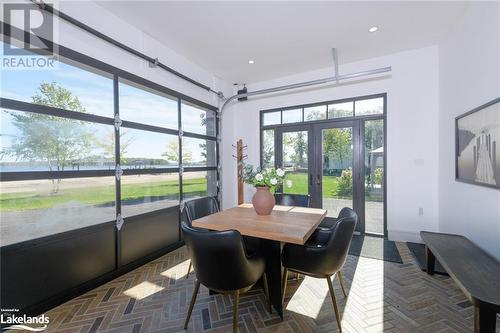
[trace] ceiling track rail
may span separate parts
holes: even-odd
[[[148,62],[151,66],[160,68],[186,81],[203,89],[216,94],[221,98],[221,92],[215,91],[208,86],[197,81],[160,62],[157,58],[153,58],[126,45],[102,33],[78,20],[56,9],[52,6],[35,0],[29,0],[42,10],[46,11],[79,28],[111,44],[123,50]]]
[[[392,68],[390,67],[384,67],[377,69],[335,76],[331,77],[287,85],[280,86],[276,87],[263,89],[245,93],[237,94],[230,97],[225,101],[220,110],[221,113],[227,105],[232,101],[240,98],[253,96],[272,93],[288,90],[318,85],[333,82],[338,83],[343,80],[355,79],[378,74],[384,73],[391,72]]]

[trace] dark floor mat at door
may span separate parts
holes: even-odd
[[[382,238],[365,236],[358,235],[354,235],[351,244],[349,251],[349,254],[352,255],[387,261],[402,264],[403,262],[399,252],[396,245],[394,241],[386,240]]]

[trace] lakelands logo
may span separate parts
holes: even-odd
[[[1,64],[1,69],[25,70],[54,69],[57,64],[57,58],[53,55],[58,54],[54,48],[54,22],[53,15],[45,9],[54,4],[42,3],[24,3],[14,2],[12,3],[3,3],[3,30],[5,36],[3,46],[3,52]]]
[[[20,310],[16,309],[1,309],[2,314],[0,314],[0,322],[4,330],[25,330],[35,332],[41,332],[47,329],[49,322],[49,318],[43,314],[36,317],[32,317],[24,315],[21,316],[14,314]]]

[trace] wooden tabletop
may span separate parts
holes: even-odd
[[[251,204],[242,204],[242,205],[213,214],[193,221],[192,226],[201,228],[220,231],[227,230],[237,230],[243,235],[283,242],[303,245],[304,244],[326,215],[327,211],[323,209],[308,208],[284,206],[275,206],[271,214],[267,216],[263,216],[257,215]]]

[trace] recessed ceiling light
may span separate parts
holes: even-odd
[[[374,26],[370,28],[369,31],[371,33],[376,32],[378,29],[378,27]]]
[[[255,63],[254,60],[249,60],[248,63],[250,64],[254,64]]]

